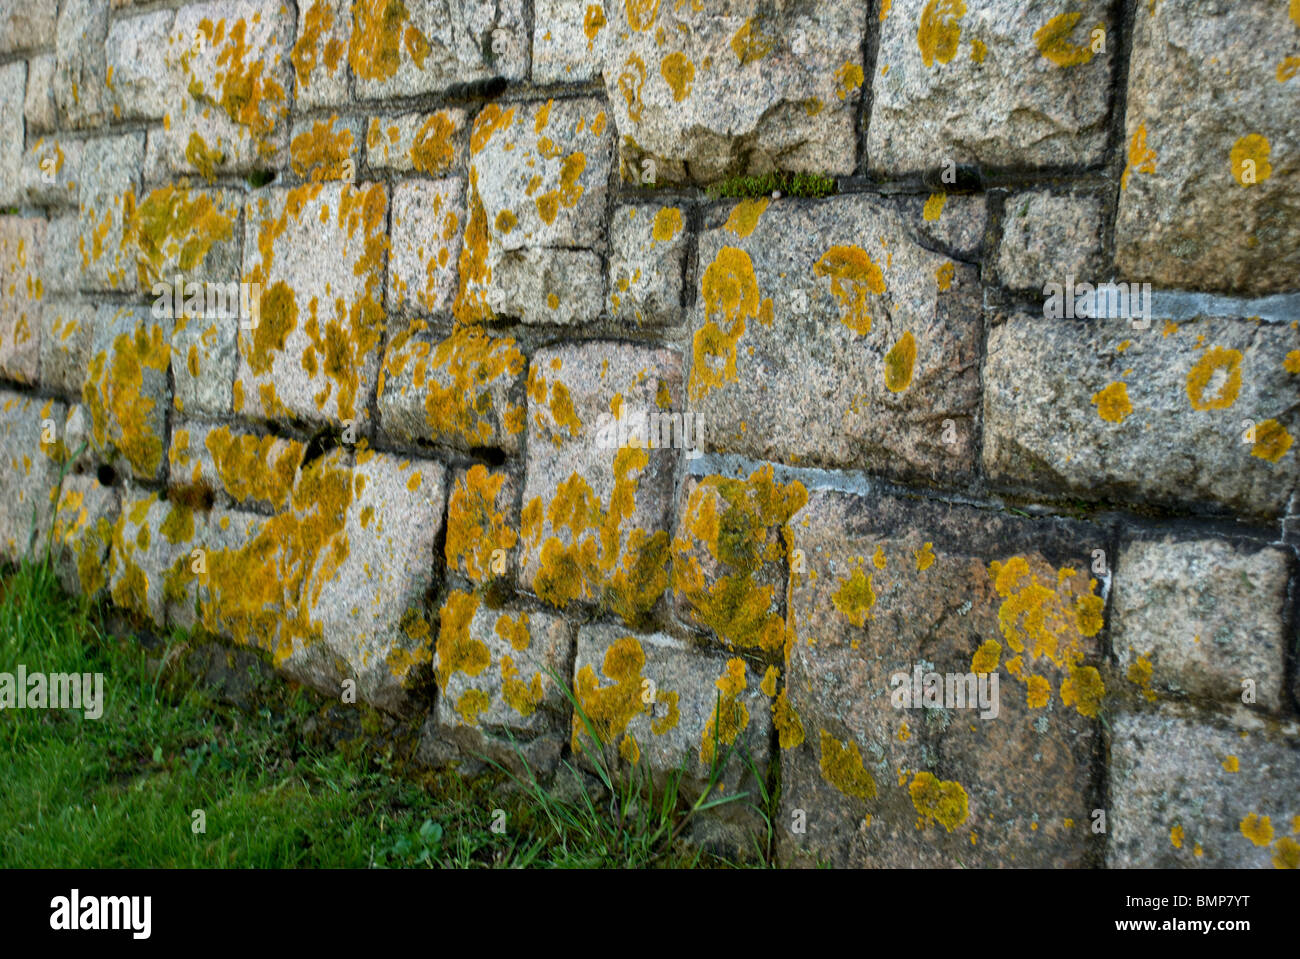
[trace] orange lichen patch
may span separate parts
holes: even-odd
[[[1083,14],[1075,12],[1061,14],[1053,17],[1042,27],[1034,33],[1034,40],[1042,56],[1059,67],[1071,67],[1086,64],[1092,59],[1094,53],[1089,35],[1085,35],[1083,42],[1078,44],[1073,43],[1070,38]]]
[[[883,295],[887,290],[882,271],[859,246],[831,246],[812,268],[817,277],[831,277],[831,291],[840,302],[843,309],[840,319],[843,324],[860,335],[865,335],[871,330],[872,320],[867,308],[867,294]]]
[[[236,502],[242,503],[252,500],[269,503],[274,509],[282,509],[288,504],[296,470],[305,450],[301,443],[278,440],[274,437],[232,433],[228,427],[222,426],[210,430],[204,444],[212,456],[217,476],[223,487]]]
[[[205,141],[198,133],[194,132],[190,136],[184,154],[187,161],[210,183],[216,179],[216,168],[225,162],[225,152],[217,148],[209,148]]]
[[[947,197],[946,192],[937,192],[930,195],[924,205],[922,214],[925,221],[935,222],[939,220],[945,205]]]
[[[331,73],[336,72],[343,52],[343,42],[334,36],[326,42],[322,51],[320,43],[322,37],[334,28],[334,14],[328,3],[323,0],[314,0],[305,15],[303,27],[291,54],[291,60],[294,66],[297,83],[300,89],[307,89],[311,76],[318,64],[323,61],[326,69]]]
[[[624,67],[617,79],[617,87],[622,94],[626,103],[629,116],[634,122],[640,122],[644,107],[642,99],[642,91],[647,73],[644,61],[637,53],[631,53],[625,62]],[[624,143],[631,141],[631,137],[627,136]],[[636,145],[634,141],[630,145]]]
[[[988,50],[986,44],[978,38],[971,40],[971,57],[972,61],[978,64],[982,64],[986,59]]]
[[[209,194],[190,190],[181,184],[154,189],[137,207],[133,202],[123,224],[123,247],[135,248],[139,283],[142,288],[150,288],[171,264],[188,274],[202,265],[212,247],[231,238],[237,211],[233,208],[222,209]]]
[[[414,170],[434,176],[440,175],[450,169],[454,156],[453,137],[456,130],[449,113],[445,111],[439,111],[428,116],[415,135],[409,154]]]
[[[453,314],[458,324],[480,323],[491,319],[493,314],[486,300],[486,287],[492,279],[491,267],[488,262],[488,226],[487,214],[479,193],[477,169],[471,167],[469,177],[469,191],[467,199],[468,218],[458,265],[458,291],[453,306]]]
[[[863,766],[860,752],[856,742],[842,743],[822,728],[820,734],[820,771],[823,779],[843,794],[861,799],[875,798],[877,790],[874,778]]]
[[[800,717],[789,701],[787,691],[783,689],[774,700],[771,708],[774,726],[777,730],[779,746],[783,749],[795,748],[803,743],[805,734]]]
[[[515,106],[504,110],[498,103],[494,102],[487,105],[477,116],[471,129],[470,144],[472,152],[476,154],[482,151],[497,131],[508,129],[515,119]]]
[[[1138,686],[1147,700],[1152,702],[1157,699],[1157,695],[1151,687],[1153,676],[1153,665],[1147,655],[1143,654],[1138,656],[1129,666],[1126,672],[1126,679]]]
[[[1043,676],[1031,675],[1026,678],[1026,697],[1027,705],[1031,708],[1043,708],[1050,702],[1052,689],[1051,684]]]
[[[565,156],[561,164],[558,187],[537,196],[534,201],[541,219],[548,224],[553,223],[557,216],[560,208],[573,208],[584,192],[584,188],[578,181],[586,166],[586,155],[580,151]]]
[[[884,376],[886,388],[890,391],[896,393],[907,389],[912,380],[917,350],[915,339],[911,332],[907,330],[884,357]]]
[[[1286,356],[1283,363],[1284,370],[1288,373],[1293,374],[1300,374],[1300,350],[1292,350]]]
[[[746,668],[744,659],[734,658],[728,661],[722,675],[715,683],[720,695],[702,733],[699,757],[702,764],[711,765],[717,756],[716,747],[720,745],[730,746],[749,724],[750,716],[747,706],[738,699],[747,687]]]
[[[1274,854],[1271,858],[1273,866],[1279,869],[1300,869],[1300,844],[1289,837],[1280,837],[1274,847]]]
[[[607,20],[602,6],[598,4],[588,4],[584,14],[584,33],[588,40],[588,51],[592,50],[596,36],[606,24]]]
[[[695,66],[684,53],[677,51],[670,54],[663,59],[660,66],[660,73],[672,91],[674,102],[681,102],[690,94],[695,75]]]
[[[104,516],[97,517],[94,523],[90,523],[89,514],[81,492],[65,486],[56,506],[51,533],[54,542],[62,544],[73,556],[79,585],[86,596],[94,595],[107,585],[109,571],[103,561],[113,537],[113,524]]]
[[[448,596],[440,611],[440,628],[437,643],[437,680],[441,690],[446,691],[448,682],[455,673],[462,672],[471,677],[479,675],[490,666],[491,654],[486,644],[472,637],[470,633],[470,625],[479,603],[478,597],[474,594],[454,589]]]
[[[925,542],[922,547],[915,552],[916,570],[922,572],[928,569],[935,563],[935,556],[931,542]]]
[[[1236,141],[1230,152],[1230,165],[1233,178],[1243,187],[1251,187],[1266,180],[1271,176],[1272,168],[1269,158],[1272,149],[1267,138],[1259,134],[1249,134]]]
[[[950,288],[955,277],[955,263],[948,261],[938,267],[935,272],[937,289],[941,292],[947,291]]]
[[[517,619],[512,619],[508,614],[502,614],[497,620],[494,630],[496,634],[509,643],[514,650],[520,652],[525,651],[531,646],[531,636],[529,628],[529,614],[520,612]]]
[[[1170,840],[1175,849],[1182,849],[1184,838],[1184,831],[1182,825],[1174,825],[1170,831]]]
[[[1300,72],[1300,56],[1288,56],[1278,63],[1275,74],[1276,78],[1279,83],[1285,83]]]
[[[411,387],[424,395],[425,419],[433,435],[442,438],[453,438],[474,446],[491,445],[494,434],[492,384],[503,378],[515,378],[523,373],[524,357],[510,337],[491,337],[478,326],[459,326],[446,338],[431,349],[427,341],[412,339],[412,334],[419,329],[419,324],[395,337],[379,373],[380,395],[410,367],[412,378]],[[512,411],[523,409],[510,405],[504,412],[504,421],[509,425]]]
[[[92,358],[81,398],[90,414],[95,445],[101,449],[116,447],[140,476],[153,476],[157,472],[163,453],[162,438],[150,424],[157,403],[143,392],[144,372],[149,369],[165,373],[170,361],[170,349],[160,325],[142,321],[130,332],[122,332],[114,340],[111,353],[101,352]]]
[[[612,684],[603,686],[591,664],[583,665],[575,677],[574,693],[600,741],[610,744],[626,734],[628,725],[639,713],[650,713],[654,704],[642,702],[642,673],[645,663],[645,653],[639,641],[634,636],[625,636],[611,643],[603,658],[601,672]],[[585,733],[583,722],[575,711],[572,721],[571,745],[575,753],[582,750],[581,738]]]
[[[956,54],[961,33],[960,18],[966,13],[966,4],[961,0],[928,0],[922,12],[917,34],[917,40],[925,67],[932,67],[936,61],[941,64],[949,63]]]
[[[348,59],[354,73],[362,79],[381,81],[391,79],[401,66],[403,49],[417,68],[421,68],[432,47],[422,32],[409,22],[409,14],[402,0],[356,0],[352,5],[353,22],[349,44]]]
[[[939,823],[950,833],[967,819],[969,812],[968,797],[963,787],[956,781],[940,781],[932,773],[922,771],[917,773],[908,786],[909,794],[916,810],[925,820]]]
[[[1131,172],[1136,171],[1141,173],[1152,174],[1156,173],[1156,162],[1158,158],[1156,152],[1147,145],[1147,130],[1145,124],[1141,124],[1136,130],[1131,138],[1127,154],[1127,163],[1121,178],[1121,188],[1126,190]]]
[[[196,100],[213,102],[222,109],[230,120],[246,128],[259,142],[259,149],[265,149],[267,144],[261,141],[272,133],[287,114],[286,92],[277,79],[263,74],[267,67],[273,65],[257,51],[251,50],[248,45],[248,23],[242,17],[234,22],[227,33],[223,31],[224,19],[215,26],[207,18],[200,22],[199,31],[205,35],[207,46],[218,51],[216,57],[217,79],[220,89],[215,100],[203,92],[201,83],[188,68],[193,51],[187,49],[182,55],[182,64],[189,75],[189,92]]]
[[[652,243],[670,242],[683,230],[683,217],[680,209],[676,207],[664,207],[657,212],[653,221],[652,234]]]
[[[832,596],[832,602],[836,609],[856,627],[864,626],[876,599],[873,587],[871,576],[865,573],[860,560],[849,576],[839,578],[839,586]]]
[[[733,208],[723,228],[743,238],[747,237],[754,231],[761,216],[767,208],[770,202],[770,198],[765,196],[743,200]]]
[[[1244,836],[1257,846],[1267,846],[1273,841],[1274,831],[1268,816],[1261,816],[1256,813],[1250,813],[1240,823],[1239,827],[1242,834]]]
[[[1235,755],[1229,755],[1224,760],[1222,764],[1224,770],[1230,773],[1235,773],[1239,771],[1240,767],[1239,758]]]
[[[998,612],[1000,628],[1004,638],[1017,656],[1007,663],[1008,672],[1028,685],[1031,697],[1042,698],[1042,685],[1026,668],[1035,661],[1044,660],[1069,670],[1069,676],[1062,684],[1062,697],[1068,696],[1081,714],[1092,715],[1104,692],[1099,675],[1090,667],[1079,668],[1086,653],[1084,639],[1101,631],[1104,600],[1095,594],[1096,579],[1089,580],[1085,591],[1082,576],[1066,566],[1046,576],[1047,584],[1042,582],[1025,557],[1015,556],[1003,563],[994,560],[989,570],[996,591],[1003,599]]]
[[[449,568],[460,571],[474,582],[483,583],[492,578],[492,557],[497,550],[509,551],[515,547],[518,538],[515,530],[509,526],[506,513],[496,505],[506,478],[505,473],[491,473],[482,464],[471,467],[454,485],[448,507],[445,557]]]
[[[487,693],[480,689],[471,687],[463,692],[457,701],[455,709],[460,716],[463,724],[471,726],[478,726],[478,716],[490,707],[490,699]]]
[[[1229,408],[1236,400],[1240,390],[1242,354],[1237,350],[1215,346],[1206,351],[1189,371],[1186,382],[1186,390],[1190,403],[1195,410],[1202,411]]]
[[[769,698],[775,697],[777,693],[777,684],[780,677],[780,670],[775,666],[769,665],[765,671],[763,679],[760,684],[760,691]]]
[[[283,352],[288,335],[296,328],[298,316],[297,304],[291,288],[282,281],[278,281],[261,295],[259,321],[254,325],[250,347],[245,351],[245,356],[254,372],[263,374],[270,372],[273,364],[272,352]]]
[[[773,608],[775,585],[761,582],[766,565],[787,561],[792,534],[788,521],[807,501],[807,490],[797,480],[785,486],[773,481],[773,469],[769,464],[742,480],[715,475],[703,479],[690,493],[678,535],[673,542],[672,588],[686,602],[693,616],[730,646],[775,652],[786,643],[786,623]],[[710,585],[700,561],[701,546],[720,572]]]
[[[654,23],[657,16],[660,0],[624,0],[625,9],[629,25],[633,31],[640,32],[648,30]]]
[[[841,100],[845,100],[850,93],[861,88],[864,78],[864,73],[860,64],[846,62],[835,74],[837,82],[836,95]]]
[[[761,59],[769,53],[775,44],[774,40],[762,34],[755,22],[755,18],[751,17],[737,30],[730,40],[731,47],[740,65],[745,65]]]
[[[1002,647],[996,640],[989,639],[983,642],[972,657],[971,671],[977,674],[985,674],[992,673],[998,668]]]
[[[509,234],[517,225],[517,218],[513,212],[508,209],[502,209],[498,214],[494,226],[496,231],[502,234]]]
[[[1097,407],[1098,413],[1103,420],[1113,423],[1121,423],[1132,411],[1132,406],[1128,394],[1126,384],[1122,381],[1115,381],[1092,395],[1092,403]]]
[[[524,717],[532,715],[541,704],[544,698],[544,692],[541,673],[535,673],[527,684],[520,678],[519,668],[514,665],[513,658],[507,655],[501,658],[500,667],[502,683],[502,698],[508,706]]]
[[[344,179],[354,145],[352,132],[346,126],[336,131],[333,126],[338,122],[337,116],[333,116],[327,121],[316,121],[310,130],[302,132],[291,141],[290,147],[291,167],[296,174],[303,178],[314,182]]]
[[[693,336],[693,361],[689,390],[692,399],[700,399],[712,390],[736,379],[737,344],[745,329],[745,321],[760,315],[760,294],[749,254],[735,247],[724,246],[706,269],[701,281],[701,290],[707,321]],[[725,330],[712,318],[719,313],[726,324]],[[761,309],[771,311],[771,298],[763,301]],[[717,359],[722,361],[719,369]]]
[[[1293,444],[1293,437],[1277,420],[1267,419],[1256,425],[1255,440],[1251,450],[1251,455],[1273,463],[1277,463]]]

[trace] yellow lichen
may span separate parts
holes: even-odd
[[[871,799],[876,796],[877,788],[874,778],[864,767],[856,741],[840,742],[823,728],[820,732],[820,761],[819,766],[822,777],[831,785],[845,795],[862,799]]]
[[[814,265],[814,274],[819,277],[831,277],[831,291],[840,302],[843,309],[840,319],[844,325],[860,335],[865,335],[871,330],[872,318],[867,309],[867,294],[883,295],[887,290],[882,271],[858,245],[832,246]]]
[[[1128,394],[1126,384],[1122,381],[1115,381],[1092,395],[1092,403],[1097,407],[1098,413],[1103,420],[1113,423],[1121,423],[1132,411],[1132,406]]]
[[[1193,409],[1200,411],[1226,409],[1234,403],[1240,391],[1242,354],[1238,350],[1215,346],[1206,351],[1189,371],[1186,381],[1186,392]]]
[[[912,379],[917,349],[915,339],[911,331],[906,331],[884,357],[884,376],[886,388],[893,393],[901,392],[909,386]]]
[[[967,819],[969,812],[968,796],[959,782],[938,780],[932,773],[922,771],[917,773],[907,789],[916,810],[928,821],[938,822],[950,833]]]
[[[941,64],[949,63],[956,54],[961,33],[960,18],[966,13],[966,4],[961,0],[928,0],[922,12],[917,34],[917,40],[925,67],[932,67],[936,61]]]

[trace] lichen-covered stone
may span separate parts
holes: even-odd
[[[28,203],[52,206],[71,206],[77,204],[80,194],[79,184],[84,154],[84,141],[51,135],[37,138],[22,158],[20,174],[22,196]]]
[[[169,319],[155,319],[147,308],[101,306],[97,310],[88,371],[81,398],[90,413],[94,451],[106,462],[115,463],[141,480],[159,479],[164,465],[167,408],[170,404],[168,373],[171,358],[170,343],[172,324]]]
[[[456,293],[456,279],[465,223],[464,181],[458,177],[439,180],[416,180],[401,182],[393,190],[388,267],[388,310],[423,314],[448,311]]]
[[[382,436],[405,446],[431,441],[464,450],[490,446],[511,454],[518,452],[525,423],[525,404],[520,386],[526,358],[512,337],[492,336],[478,326],[459,326],[444,338],[430,332],[425,322],[417,320],[391,338],[379,376],[377,404]]]
[[[1245,319],[1201,318],[1179,324],[1153,317],[1147,330],[1134,329],[1130,320],[1052,321],[1019,314],[989,333],[984,379],[984,462],[991,476],[1001,482],[1067,490],[1073,495],[1169,503],[1210,502],[1250,514],[1277,515],[1283,511],[1300,472],[1292,438],[1300,427],[1295,404],[1296,376],[1286,368],[1288,354],[1300,347],[1300,334],[1290,326]]]
[[[59,492],[60,463],[66,453],[59,431],[65,416],[64,404],[50,400],[41,400],[0,389],[0,479],[0,555],[10,562],[42,556],[50,530],[53,511]]]
[[[52,46],[55,42],[58,0],[0,0],[0,53],[9,53],[25,49],[34,49]]]
[[[522,0],[472,0],[465,2],[438,0],[417,4],[391,4],[384,0],[361,0],[353,3],[348,58],[358,98],[375,99],[443,92],[453,87],[501,77],[512,81],[527,77],[529,39]]]
[[[1024,520],[971,507],[889,497],[816,490],[792,521],[789,666],[777,726],[782,745],[782,806],[778,834],[783,861],[871,867],[1006,866],[1053,868],[1085,865],[1101,853],[1088,827],[1100,790],[1094,763],[1103,690],[1097,636],[1103,625],[1104,595],[1089,570],[1090,551],[1103,532],[1077,523]],[[938,698],[924,698],[926,673],[940,674]],[[962,678],[960,702],[956,679],[949,699],[946,675]],[[920,668],[922,689],[912,692]]]
[[[242,199],[232,191],[191,188],[182,183],[159,187],[145,194],[126,219],[123,246],[134,254],[139,289],[148,291],[158,306],[176,319],[195,313],[200,317],[234,319],[241,307],[241,292],[238,286],[241,265]],[[202,285],[198,299],[190,284]],[[178,274],[184,290],[176,290]]]
[[[1135,15],[1123,149],[1126,165],[1121,181],[1116,227],[1116,262],[1124,278],[1175,287],[1261,294],[1296,289],[1300,260],[1300,169],[1292,159],[1300,149],[1300,130],[1294,122],[1300,67],[1295,41],[1300,25],[1300,10],[1293,4],[1255,0],[1231,4],[1198,1],[1139,5]]]
[[[108,29],[104,50],[107,66],[105,104],[115,120],[161,120],[173,105],[169,97],[170,85],[166,59],[174,12],[169,10],[158,10],[136,17],[115,20]]]
[[[360,160],[362,141],[362,120],[358,117],[340,117],[334,115],[326,119],[309,119],[296,121],[291,131],[290,146],[290,168],[296,176],[305,181],[314,182],[333,180],[356,181]]]
[[[210,178],[218,172],[241,172],[264,165],[278,166],[283,161],[288,131],[288,96],[293,82],[288,44],[295,28],[289,7],[278,0],[225,0],[182,7],[175,16],[166,52],[169,81],[169,112],[164,118],[165,153],[172,171],[201,174]]]
[[[169,607],[176,609],[185,601],[187,573],[191,567],[197,524],[200,528],[207,519],[184,504],[161,499],[158,493],[141,493],[123,496],[120,515],[114,528],[108,565],[110,594],[115,605],[151,622],[160,629],[167,627]]]
[[[1168,708],[1153,712],[1120,714],[1111,723],[1110,801],[1106,863],[1113,868],[1296,868],[1300,863],[1300,739],[1300,731],[1292,721],[1279,728],[1238,712],[1226,722]]]
[[[233,504],[237,507],[268,512],[278,512],[288,507],[295,477],[304,455],[304,445],[299,442],[222,425],[211,425],[193,421],[182,421],[173,427],[169,452],[170,477],[172,484],[203,488],[213,491],[222,505]]]
[[[860,467],[887,474],[935,479],[968,473],[973,465],[974,429],[979,383],[980,296],[975,268],[922,248],[902,220],[883,202],[867,195],[804,203],[763,198],[736,203],[723,225],[706,231],[699,237],[699,285],[691,317],[693,356],[688,391],[692,411],[702,418],[706,448],[799,465]]]
[[[299,109],[337,105],[348,101],[347,57],[351,23],[351,0],[305,0],[298,4],[298,25],[295,44],[291,55],[295,80],[295,101]]]
[[[862,54],[867,8],[861,4],[826,4],[807,7],[757,8],[751,3],[729,2],[708,8],[652,2],[607,4],[608,25],[602,30],[605,87],[620,136],[623,177],[634,182],[711,181],[730,173],[762,173],[775,169],[845,175],[855,168],[855,119],[864,78]]]
[[[123,242],[125,224],[134,211],[144,150],[144,136],[137,134],[129,134],[118,137],[105,137],[86,141],[80,170],[74,170],[71,175],[80,185],[80,233],[78,248],[81,255],[82,286],[87,289],[133,291],[137,288],[138,277],[131,251]]]
[[[63,0],[57,22],[53,90],[59,117],[65,124],[77,127],[98,126],[107,120],[108,82],[105,42],[108,25],[108,10],[102,0]]]
[[[40,381],[44,389],[79,397],[88,372],[95,327],[96,308],[86,302],[65,300],[45,303],[42,310],[42,328],[39,347]]]
[[[54,129],[58,123],[57,110],[53,89],[53,80],[55,69],[55,57],[51,52],[33,56],[28,62],[27,75],[27,88],[24,110],[27,130],[30,134],[37,135],[48,133]]]
[[[1242,703],[1247,692],[1258,707],[1275,712],[1283,706],[1287,638],[1284,632],[1290,564],[1287,553],[1275,548],[1248,548],[1217,539],[1177,539],[1168,537],[1128,542],[1120,550],[1113,607],[1112,648],[1127,678],[1151,701],[1172,694],[1187,695],[1229,705]]]
[[[444,175],[463,163],[466,115],[463,109],[449,108],[429,113],[417,112],[388,117],[372,117],[366,129],[366,161],[372,169],[389,169],[399,172],[416,172],[435,177]]]
[[[112,487],[101,485],[95,476],[74,474],[64,477],[53,519],[51,555],[61,584],[69,593],[95,597],[108,585],[107,565],[114,527],[118,521],[120,501],[119,491]]]
[[[15,202],[19,194],[19,175],[23,157],[25,88],[27,69],[25,62],[17,61],[0,67],[0,205],[9,205]]]
[[[648,432],[643,428],[638,444],[615,448],[620,439],[600,415],[647,416],[652,412],[680,412],[682,405],[681,360],[676,352],[615,342],[594,342],[545,348],[532,355],[528,380],[528,443],[522,514],[522,585],[547,603],[564,609],[574,602],[597,603],[631,623],[644,619],[668,585],[669,519],[677,448],[644,448]]]
[[[448,508],[446,541],[444,552],[447,569],[466,578],[476,585],[514,577],[518,559],[518,538],[519,520],[518,485],[513,475],[505,470],[491,470],[480,464],[457,472],[452,483]]]
[[[687,241],[686,212],[681,207],[639,204],[617,208],[613,215],[610,228],[608,311],[611,316],[631,326],[668,326],[680,323],[683,315],[682,302],[683,272]]]
[[[31,385],[37,381],[40,345],[44,319],[42,272],[46,223],[42,218],[0,217],[0,372],[4,377]]]
[[[1102,206],[1099,198],[1088,196],[1053,195],[1045,190],[1011,194],[1006,200],[998,258],[998,271],[1003,284],[1013,289],[1040,292],[1046,283],[1065,284],[1070,276],[1079,282],[1099,283],[1105,280],[1101,256],[1102,238]]]
[[[516,746],[536,776],[548,776],[556,766],[566,738],[571,710],[566,692],[553,677],[565,683],[575,647],[571,627],[555,615],[524,610],[490,610],[476,594],[452,590],[441,610],[434,667],[439,690],[433,734],[457,747],[465,759],[483,755],[519,770]]]
[[[1036,0],[968,5],[960,0],[896,0],[883,8],[866,148],[869,169],[881,175],[895,175],[972,162],[986,167],[1058,166],[1096,164],[1103,159],[1108,132],[1111,61],[1121,45],[1110,5],[1094,1],[1080,6],[1059,0]]]
[[[171,338],[172,355],[176,359],[172,369],[174,388],[173,405],[176,410],[190,415],[224,416],[232,412],[233,386],[238,364],[238,332],[242,319],[218,318],[212,319],[187,317],[177,322]]]
[[[535,83],[578,83],[598,77],[602,69],[603,46],[601,42],[602,32],[607,23],[604,0],[534,0],[532,63],[532,75]]]
[[[475,322],[503,314],[528,323],[589,323],[599,314],[603,299],[601,263],[594,250],[602,249],[608,175],[612,152],[612,135],[601,100],[574,99],[507,106],[491,103],[480,112],[471,131],[467,229],[459,270],[460,288],[454,311],[461,322]]]
[[[383,184],[314,183],[291,189],[272,188],[250,199],[245,212],[244,282],[260,284],[260,313],[251,330],[240,330],[240,359],[233,399],[235,413],[271,418],[299,417],[314,423],[335,421],[360,425],[367,415],[367,400],[374,388],[385,321],[382,307],[387,196]]]
[[[913,226],[924,239],[950,255],[965,260],[979,260],[988,220],[987,198],[984,194],[950,193],[944,189],[924,194],[895,198],[896,208],[908,223]]]

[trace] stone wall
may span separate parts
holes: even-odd
[[[7,557],[50,548],[65,583],[162,627],[195,628],[268,655],[286,676],[422,724],[423,758],[435,764],[489,755],[550,773],[580,745],[564,682],[623,760],[702,779],[718,744],[745,749],[723,763],[726,788],[777,787],[780,861],[845,865],[1294,866],[1300,858],[1300,749],[1296,625],[1300,395],[1300,5],[1294,0],[723,2],[616,0],[0,0],[0,534]],[[946,697],[902,707],[901,692],[930,673],[998,678],[997,716]],[[1075,309],[1075,284],[1141,283],[1149,310]],[[739,199],[733,177],[779,173],[832,177],[835,195],[810,198],[806,179]]]

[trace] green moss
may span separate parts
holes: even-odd
[[[751,198],[770,195],[777,190],[783,196],[813,198],[825,197],[837,193],[837,184],[833,177],[816,174],[795,173],[772,173],[757,177],[745,176],[733,176],[709,186],[707,190],[710,199],[733,198]]]

